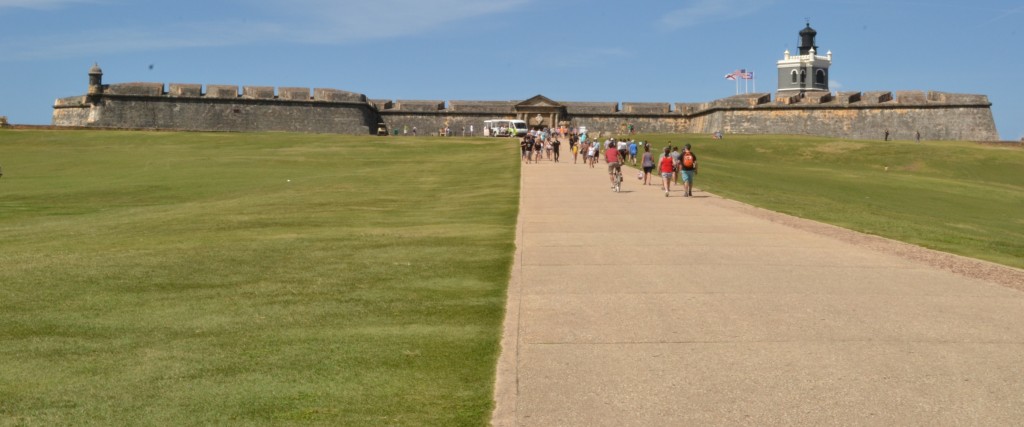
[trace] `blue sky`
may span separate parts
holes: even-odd
[[[756,71],[758,92],[775,91],[775,65],[786,49],[795,50],[806,18],[817,31],[821,52],[833,51],[832,91],[929,90],[988,95],[1002,139],[1024,138],[1024,91],[1021,86],[1024,3],[1019,0],[731,0],[629,1],[535,0],[179,0],[172,2],[136,0],[0,0],[0,113],[15,123],[48,124],[55,98],[85,94],[88,68],[96,61],[104,69],[104,83],[133,82],[194,83],[338,88],[381,99],[520,100],[540,94],[560,101],[703,102],[733,95],[736,87],[722,76],[738,68]]]

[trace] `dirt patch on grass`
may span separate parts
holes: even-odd
[[[918,160],[909,164],[895,167],[897,170],[909,172],[918,172],[924,169],[926,165],[924,161]]]
[[[835,141],[819,145],[814,148],[814,151],[822,153],[834,154],[838,154],[856,150],[866,147],[866,144],[857,142],[847,141]]]
[[[933,268],[950,272],[964,277],[988,281],[1018,290],[1024,291],[1024,270],[985,261],[934,250],[882,237],[862,233],[815,221],[809,220],[759,208],[728,199],[724,199],[717,197],[711,198],[716,204],[776,223],[834,238],[841,241],[899,257],[926,265]]]
[[[981,145],[997,147],[1022,148],[1024,148],[1024,138],[1020,141],[1006,141],[984,142],[980,141],[975,144]]]

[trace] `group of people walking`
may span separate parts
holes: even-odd
[[[683,197],[692,197],[692,184],[697,171],[698,164],[697,157],[693,152],[690,144],[686,143],[683,147],[683,151],[681,153],[678,146],[672,147],[665,147],[661,157],[659,158],[658,165],[662,178],[663,189],[666,197],[669,196],[670,188],[673,181],[678,184],[681,178],[684,192]],[[645,166],[646,177],[649,177],[650,170]],[[645,183],[649,184],[649,180],[645,178]],[[646,147],[648,151],[650,147]]]
[[[603,142],[592,140],[585,134],[568,134],[569,143],[574,165],[582,158],[584,165],[595,168],[602,154],[608,166],[608,173],[613,189],[615,185],[615,172],[621,173],[621,166],[627,163],[637,167],[638,159],[643,171],[642,176],[643,185],[653,185],[651,176],[656,167],[662,179],[662,189],[668,198],[673,183],[683,185],[683,197],[692,197],[692,185],[698,170],[697,157],[689,143],[682,146],[672,146],[670,141],[656,161],[650,145],[647,141],[624,140],[620,141],[610,138]],[[531,133],[521,139],[522,160],[526,163],[536,163],[544,159],[559,162],[560,138],[555,134],[544,132]],[[643,154],[637,155],[642,146]]]
[[[536,163],[543,159],[552,160],[556,163],[560,161],[560,149],[561,141],[557,137],[546,131],[541,131],[535,132],[531,131],[521,139],[520,144],[522,155],[522,161],[526,163]]]
[[[677,146],[672,146],[670,141],[668,146],[666,146],[657,161],[654,160],[654,155],[651,151],[650,144],[644,142],[644,152],[641,158],[642,175],[643,185],[652,185],[651,174],[656,167],[662,179],[662,188],[666,197],[669,196],[672,183],[683,184],[684,197],[692,197],[692,184],[698,168],[697,157],[688,143],[683,146],[683,151]],[[635,154],[630,157],[634,159],[635,166]]]

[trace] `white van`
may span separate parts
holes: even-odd
[[[526,122],[522,120],[506,119],[494,119],[484,121],[484,135],[497,137],[502,136],[510,137],[517,136],[525,136],[529,130]]]

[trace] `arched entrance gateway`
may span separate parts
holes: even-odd
[[[514,105],[514,108],[518,119],[526,121],[528,125],[531,129],[538,129],[558,127],[565,124],[567,116],[566,106],[541,95],[537,95],[533,97]]]

